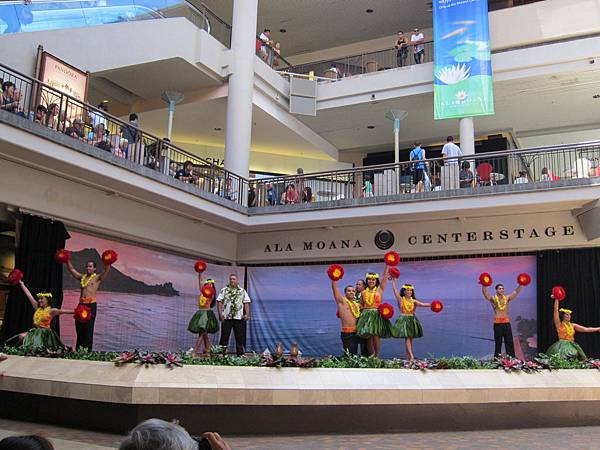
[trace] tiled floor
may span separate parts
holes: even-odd
[[[470,449],[555,449],[576,448],[580,450],[600,449],[600,426],[593,427],[491,431],[391,434],[365,435],[320,435],[265,437],[231,437],[226,439],[234,450],[334,450],[417,449],[421,450],[432,449],[445,449],[449,450]],[[50,438],[54,443],[56,450],[100,450],[117,448],[123,437],[116,435],[83,431],[59,427],[0,419],[0,437],[23,434],[40,434]]]

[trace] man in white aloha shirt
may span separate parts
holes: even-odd
[[[245,351],[246,321],[250,320],[250,306],[251,300],[245,290],[239,286],[239,280],[236,274],[229,275],[229,284],[222,289],[217,298],[217,306],[219,315],[219,319],[222,323],[221,330],[221,335],[219,344],[227,349],[232,329],[233,329],[236,345],[236,354],[241,357]]]

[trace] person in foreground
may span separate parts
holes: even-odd
[[[25,436],[12,436],[4,438],[0,442],[0,450],[54,450],[54,447],[50,441],[42,436],[34,435],[29,435]]]
[[[341,334],[341,339],[344,353],[357,354],[358,350],[359,339],[356,333],[357,328],[356,324],[360,314],[360,305],[355,302],[355,290],[353,286],[349,285],[344,288],[344,296],[341,294],[337,285],[337,281],[332,280],[332,290],[334,299],[337,305],[339,317],[342,323]]]
[[[219,434],[215,432],[210,432],[204,433],[199,437],[192,436],[182,427],[176,424],[159,419],[149,419],[140,423],[134,428],[120,445],[119,450],[231,450],[231,448]]]
[[[398,293],[396,278],[392,278],[394,294],[399,306],[401,314],[392,328],[394,338],[404,338],[407,358],[412,361],[415,358],[412,350],[412,339],[423,337],[423,331],[421,323],[414,313],[416,307],[431,307],[431,303],[424,303],[416,300],[413,284],[404,284]]]
[[[583,350],[575,341],[575,336],[576,332],[590,333],[595,332],[600,332],[600,327],[585,327],[571,322],[572,311],[564,308],[559,308],[559,300],[554,298],[554,308],[553,321],[558,334],[559,340],[549,347],[545,354],[550,355],[558,355],[563,358],[569,359],[574,358],[581,360],[588,359]]]
[[[74,310],[64,310],[51,307],[52,293],[41,292],[36,295],[37,301],[33,296],[22,280],[18,282],[35,311],[33,317],[34,328],[26,332],[17,335],[22,344],[23,348],[30,350],[49,350],[54,351],[65,347],[56,333],[50,328],[53,318],[62,314],[73,314]]]

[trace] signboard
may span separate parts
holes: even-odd
[[[487,0],[433,0],[434,46],[434,120],[494,114],[492,73]]]
[[[84,72],[70,65],[45,51],[41,54],[40,64],[38,74],[38,79],[51,87],[72,97],[82,102],[86,101],[89,77],[89,73]]]

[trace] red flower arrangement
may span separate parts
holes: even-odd
[[[342,266],[337,264],[333,264],[328,268],[327,273],[329,277],[332,281],[338,281],[343,278],[344,274],[344,270]]]
[[[566,291],[563,286],[557,285],[552,288],[552,298],[557,299],[555,300],[561,301],[565,299],[567,294],[566,295]]]
[[[393,317],[394,313],[394,309],[393,306],[388,303],[383,303],[379,305],[378,310],[381,317],[388,320]]]
[[[395,267],[393,267],[389,269],[389,273],[390,277],[395,278],[393,279],[398,279],[400,276],[400,271]]]
[[[12,285],[16,285],[19,281],[21,281],[23,277],[23,273],[21,270],[17,269],[13,269],[9,274],[7,278],[8,283]]]
[[[85,323],[89,322],[92,318],[92,315],[91,310],[88,306],[82,305],[78,305],[75,310],[73,316],[76,321],[80,323]]]
[[[62,250],[58,250],[55,254],[55,259],[57,263],[63,264],[69,261],[71,257],[71,252],[65,249],[60,249]]]
[[[531,282],[531,277],[529,274],[525,273],[522,273],[518,275],[517,279],[517,283],[521,286],[528,286]]]
[[[433,302],[432,300],[430,307],[432,312],[438,313],[442,311],[443,309],[443,303],[439,300],[434,300]]]
[[[114,264],[117,260],[118,258],[118,254],[113,250],[107,250],[103,252],[101,257],[104,264],[106,265],[110,265]]]
[[[479,277],[479,284],[480,284],[487,287],[491,286],[493,282],[492,278],[490,274],[486,272],[483,272]]]
[[[209,283],[205,283],[202,287],[201,292],[204,297],[208,299],[211,299],[215,294],[215,288]]]
[[[393,251],[388,251],[384,256],[384,261],[387,266],[397,266],[400,262],[400,257],[398,253]]]
[[[194,266],[194,270],[199,273],[203,273],[206,269],[207,268],[207,264],[203,261],[201,260],[196,261],[196,262]]]

